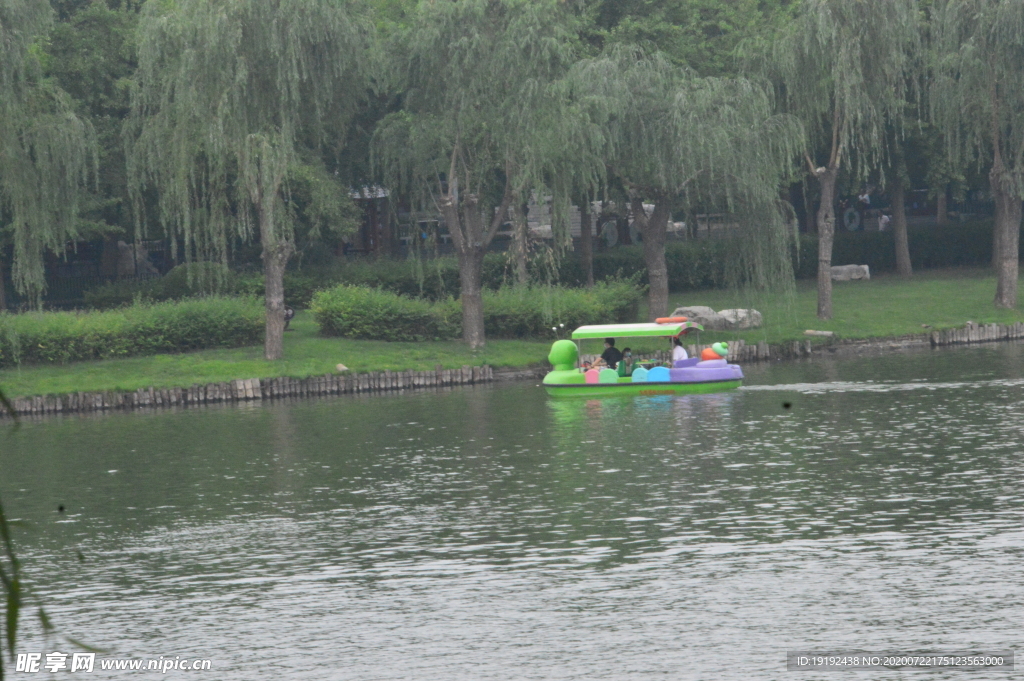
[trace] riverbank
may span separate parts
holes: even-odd
[[[192,353],[53,365],[35,365],[0,371],[0,386],[30,412],[46,408],[41,396],[98,395],[110,397],[75,398],[80,402],[121,407],[178,403],[174,395],[190,389],[206,399],[255,399],[252,381],[260,382],[259,395],[273,398],[288,385],[295,394],[314,394],[326,380],[328,394],[360,391],[358,380],[366,380],[366,390],[397,389],[456,382],[416,377],[477,366],[478,375],[520,377],[542,375],[551,340],[491,340],[483,350],[474,352],[458,342],[391,343],[319,337],[311,315],[299,313],[285,337],[285,359],[279,362],[264,361],[261,347],[203,351]],[[703,333],[700,345],[728,341],[734,361],[745,362],[805,356],[822,351],[864,350],[876,347],[992,341],[1024,336],[1024,315],[1018,310],[996,310],[990,301],[996,283],[989,270],[946,270],[925,272],[908,281],[887,275],[865,282],[837,282],[834,291],[835,319],[823,322],[815,317],[815,290],[811,283],[799,282],[794,295],[763,298],[727,291],[707,291],[671,295],[672,305],[707,305],[716,308],[755,307],[763,312],[766,322],[764,328],[740,332]],[[638,352],[663,351],[664,345],[654,341],[632,342]],[[834,332],[831,338],[804,336],[805,329]],[[340,383],[333,382],[339,362],[349,368]],[[975,330],[942,334],[944,330],[962,328],[969,319]],[[344,389],[345,381],[356,382],[350,390]],[[238,381],[249,381],[248,388],[238,386]],[[66,399],[61,408],[70,408]]]
[[[289,377],[240,379],[185,387],[158,388],[153,386],[132,391],[112,390],[18,397],[11,400],[17,414],[40,416],[57,414],[174,407],[192,407],[209,404],[379,392],[426,388],[435,389],[491,382],[497,380],[539,380],[547,370],[543,365],[495,372],[491,366],[464,366],[457,369],[445,369],[438,365],[434,370],[331,373],[298,379]],[[771,345],[764,342],[747,346],[743,340],[729,341],[729,355],[735,361],[742,363],[813,356],[814,352],[836,354],[883,352],[929,345],[938,346],[1024,339],[1024,321],[1012,325],[990,324],[981,326],[970,324],[961,329],[951,329],[887,339],[838,340],[816,348],[810,340]],[[696,356],[707,344],[688,345],[689,354]],[[659,360],[668,360],[668,352],[655,353]]]
[[[483,350],[474,352],[458,341],[426,342],[421,343],[366,341],[321,337],[310,314],[299,311],[284,338],[284,359],[276,362],[264,360],[262,346],[146,356],[65,364],[27,365],[0,371],[0,385],[10,397],[117,390],[128,391],[151,387],[168,388],[226,382],[253,377],[298,379],[336,373],[336,364],[344,364],[353,373],[414,370],[458,369],[464,366],[490,366],[497,369],[540,365],[546,358],[551,341],[517,340],[491,340]]]
[[[772,345],[805,339],[805,330],[831,331],[836,339],[852,340],[896,338],[929,333],[934,330],[963,327],[968,321],[981,325],[994,323],[1008,325],[1024,321],[1022,310],[996,309],[993,304],[996,280],[990,268],[959,268],[917,272],[907,281],[893,274],[873,275],[870,281],[833,282],[833,319],[824,321],[816,317],[816,287],[814,281],[798,281],[793,295],[787,296],[753,294],[722,290],[670,294],[670,308],[687,305],[706,305],[717,310],[733,308],[755,308],[762,312],[765,321],[764,328],[740,332],[703,335],[712,340],[744,340],[747,344],[765,342]],[[1024,306],[1024,286],[1019,286],[1018,298]]]

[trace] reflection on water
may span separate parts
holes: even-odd
[[[42,421],[0,436],[0,489],[10,510],[37,528],[21,537],[27,572],[67,633],[127,655],[211,657],[217,679],[513,679],[784,678],[786,648],[944,649],[1019,647],[1024,594],[1023,404],[1019,346],[1007,346],[748,367],[749,387],[724,394],[553,401],[532,383],[426,393]],[[44,643],[31,631],[23,648],[42,651]],[[953,672],[931,671],[928,678],[953,678]],[[899,671],[871,678],[902,678]]]

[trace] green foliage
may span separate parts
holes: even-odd
[[[295,249],[294,206],[288,205],[288,179],[305,147],[307,160],[321,155],[328,131],[345,128],[366,94],[372,63],[372,27],[358,15],[356,4],[322,0],[182,0],[174,3],[149,2],[143,7],[138,34],[139,65],[134,78],[131,115],[126,126],[129,188],[135,213],[142,222],[147,192],[156,191],[160,224],[177,241],[185,241],[185,258],[225,262],[230,241],[260,242],[266,279],[267,325],[264,348],[268,358],[281,358],[284,325],[283,272]],[[304,207],[311,237],[340,210],[326,199],[322,174],[306,173],[303,184],[310,190]]]
[[[581,134],[595,130],[584,117],[575,115],[555,86],[574,59],[573,16],[566,5],[556,0],[463,0],[443,3],[421,0],[407,29],[398,31],[391,49],[393,78],[404,97],[402,110],[384,118],[374,135],[373,160],[388,187],[410,194],[416,208],[431,206],[440,210],[458,256],[466,290],[462,291],[465,339],[473,348],[484,345],[485,329],[480,326],[479,267],[487,249],[513,202],[525,201],[532,191],[553,195],[554,217],[564,246],[569,183],[554,181],[547,172],[565,148],[576,146]]]
[[[731,241],[720,239],[696,240],[666,244],[665,255],[669,290],[682,290],[722,287],[729,283],[726,272],[728,258],[733,251],[734,245]],[[593,261],[595,282],[636,275],[638,283],[647,284],[648,280],[642,248],[638,246],[617,247],[595,255]],[[558,283],[568,286],[582,286],[586,280],[581,257],[575,253],[561,261],[558,273]]]
[[[440,340],[458,338],[461,334],[461,308],[458,302],[450,298],[435,302],[413,299],[383,290],[351,285],[340,285],[314,294],[311,309],[323,335],[363,339],[396,340]],[[560,287],[508,287],[494,291],[485,289],[483,296],[484,324],[487,335],[508,338],[543,337],[551,335],[551,327],[560,323],[572,328],[589,323],[609,323],[632,320],[635,316],[641,292],[631,281],[602,282],[591,289],[572,289]]]
[[[832,331],[841,339],[889,339],[903,336],[924,334],[934,329],[962,327],[968,319],[980,324],[992,323],[1012,324],[1024,321],[1024,312],[1017,310],[998,310],[989,305],[995,277],[990,268],[938,270],[918,272],[909,280],[898,276],[872,273],[871,281],[836,282],[834,291],[837,313],[831,321],[816,318],[814,281],[798,282],[795,295],[751,298],[747,292],[724,289],[671,295],[672,305],[706,305],[716,310],[754,307],[764,314],[763,328],[744,331],[703,332],[700,337],[703,343],[743,339],[749,344],[764,341],[772,344],[806,340],[805,329]]]
[[[155,302],[205,296],[211,294],[222,295],[244,293],[255,295],[256,291],[248,290],[243,279],[219,263],[195,262],[179,265],[162,277],[145,280],[125,280],[112,282],[84,292],[84,306],[93,309],[108,309],[118,307],[138,301]]]
[[[457,368],[465,365],[503,367],[539,366],[551,347],[550,338],[536,340],[494,340],[481,351],[474,351],[460,341],[383,342],[322,336],[310,313],[298,312],[284,338],[286,359],[277,361],[265,360],[260,346],[202,350],[193,352],[74,363],[65,365],[43,364],[0,370],[0,383],[10,398],[48,394],[63,394],[80,391],[131,390],[150,387],[180,387],[245,378],[304,377],[336,372],[336,363],[342,362],[353,372],[392,370],[431,370],[440,364],[444,368]]]
[[[445,303],[435,304],[425,300],[413,299],[383,290],[349,285],[341,285],[314,294],[310,307],[323,335],[361,339],[375,339],[401,341],[443,340],[457,337],[462,332],[457,322],[449,317],[453,305]]]
[[[776,25],[789,18],[791,7],[796,3],[791,0],[733,0],[729,2],[718,0],[595,0],[587,3],[594,21],[593,33],[588,35],[589,41],[602,43],[652,44],[678,65],[687,66],[703,76],[738,76],[733,53],[740,42],[762,39]]]
[[[929,269],[985,266],[991,262],[993,225],[990,221],[962,224],[951,224],[941,227],[933,226],[907,227],[912,266],[916,269]],[[833,251],[833,262],[839,264],[868,264],[872,272],[895,272],[896,264],[893,232],[838,232],[836,236]],[[813,235],[801,235],[799,263],[795,263],[797,279],[810,279],[817,276],[817,238]]]
[[[6,217],[6,225],[0,224],[13,245],[12,279],[16,288],[38,304],[45,286],[43,258],[45,252],[62,252],[67,241],[76,235],[80,194],[95,164],[92,128],[74,114],[70,98],[53,82],[42,77],[44,56],[39,47],[40,38],[50,25],[51,15],[48,3],[31,0],[0,0],[0,220]]]
[[[132,222],[127,203],[127,181],[123,143],[121,137],[122,124],[129,110],[129,85],[135,66],[135,34],[138,18],[137,9],[129,7],[116,8],[107,2],[88,2],[73,6],[56,7],[58,16],[46,44],[46,73],[70,95],[75,112],[95,129],[98,152],[97,183],[89,186],[80,206],[78,229],[82,239],[108,238],[112,233],[130,242]]]
[[[173,235],[182,237],[201,260],[222,260],[230,236],[252,237],[255,213],[263,217],[260,236],[264,246],[292,240],[291,221],[277,219],[284,211],[280,190],[297,159],[297,144],[303,135],[319,141],[327,118],[348,119],[363,94],[369,34],[364,25],[339,4],[325,0],[289,0],[229,2],[225,0],[186,0],[176,3],[146,3],[139,27],[139,66],[136,72],[128,132],[130,188],[141,218],[143,192],[148,188],[158,190],[160,222]]]
[[[48,73],[57,79],[62,87],[91,115],[121,119],[129,112],[129,79],[135,67],[134,36],[138,15],[133,9],[113,9],[105,2],[91,2],[86,6],[54,25],[46,45]]]
[[[852,172],[859,180],[878,167],[884,155],[885,125],[888,120],[900,120],[908,90],[915,82],[913,76],[914,58],[920,54],[920,19],[915,0],[804,0],[796,19],[786,23],[775,40],[768,44],[768,53],[752,49],[748,54],[751,72],[760,72],[776,82],[779,104],[802,121],[808,136],[807,161],[811,174],[818,167],[838,167],[853,161]]]
[[[570,330],[583,325],[628,322],[635,320],[642,292],[633,282],[619,280],[602,282],[589,289],[554,287],[507,287],[496,290],[485,290],[483,297],[484,320],[486,332],[489,336],[508,338],[543,337],[552,334],[552,327],[561,324]]]
[[[628,192],[634,215],[640,215],[642,202],[654,203],[654,214],[638,218],[651,257],[664,240],[664,228],[671,211],[730,213],[743,234],[729,263],[728,275],[763,287],[791,285],[792,277],[786,253],[790,234],[785,206],[778,199],[778,185],[791,170],[792,160],[802,147],[802,128],[793,116],[775,114],[773,98],[760,84],[741,78],[696,77],[692,72],[674,66],[663,54],[627,45],[616,45],[597,58],[576,63],[571,78],[577,92],[607,119],[606,164]],[[651,281],[652,303],[657,283]]]
[[[459,273],[455,258],[440,258],[422,263],[406,260],[378,259],[357,260],[324,267],[307,267],[284,274],[285,303],[294,309],[307,309],[314,293],[338,284],[350,284],[382,289],[407,296],[439,300],[459,293]],[[155,302],[205,296],[210,294],[264,296],[264,280],[261,274],[243,274],[231,271],[217,263],[196,262],[178,266],[162,278],[116,281],[86,291],[84,297],[85,306],[92,309],[109,309],[131,304],[136,301]],[[495,287],[501,284],[505,263],[503,257],[492,253],[486,260],[485,281]]]
[[[538,160],[542,153],[538,136],[545,125],[557,124],[549,86],[568,67],[572,57],[571,15],[554,0],[468,0],[456,3],[435,3],[428,0],[418,3],[415,19],[395,35],[389,50],[395,88],[405,93],[403,110],[385,118],[375,135],[374,157],[389,186],[404,189],[425,205],[443,175],[458,183],[459,193],[478,195],[485,225],[491,223],[489,209],[500,203],[503,191],[522,191],[540,182]]]
[[[290,168],[287,179],[287,192],[288,206],[295,224],[297,253],[301,262],[307,262],[318,252],[328,252],[341,243],[341,237],[356,232],[361,216],[360,210],[345,187],[318,161],[296,163]]]
[[[316,292],[341,284],[377,289],[407,297],[436,301],[460,295],[458,263],[452,256],[430,260],[358,259],[322,268],[306,268],[285,273],[285,302],[295,309],[307,308]],[[92,309],[107,309],[130,304],[137,300],[152,302],[198,297],[211,293],[263,296],[263,277],[228,272],[212,262],[178,266],[162,279],[116,282],[85,292],[85,304]],[[984,265],[991,258],[991,221],[947,225],[908,228],[913,266],[922,269]],[[669,242],[666,246],[666,263],[670,291],[703,290],[750,284],[741,278],[738,283],[727,272],[737,247],[735,239],[704,239]],[[834,262],[845,264],[868,264],[872,271],[887,272],[896,267],[892,232],[837,232],[834,244]],[[625,246],[607,250],[593,255],[594,277],[597,282],[634,277],[637,284],[647,285],[647,274],[641,246]],[[551,283],[563,287],[583,287],[586,278],[580,253],[572,252],[559,259],[554,272],[533,261],[529,275],[535,282],[550,278]],[[512,266],[504,253],[489,253],[484,260],[482,282],[485,290],[498,291],[515,280]],[[815,278],[817,266],[817,237],[806,233],[799,238],[799,253],[792,249],[792,267],[798,279]],[[220,282],[212,290],[209,281]]]
[[[933,118],[946,133],[947,151],[957,167],[969,159],[993,160],[992,184],[1003,188],[1019,201],[1024,195],[1024,88],[1021,84],[1021,74],[1024,70],[1024,4],[1016,0],[949,0],[938,4],[933,16],[934,52],[934,79],[932,95],[929,99]]]
[[[142,304],[114,311],[81,313],[71,312],[26,313],[18,315],[0,314],[0,367],[36,363],[65,363],[75,361],[183,351],[214,347],[239,347],[260,342],[263,330],[263,309],[254,298],[210,298],[153,304]]]
[[[0,679],[3,678],[4,658],[14,659],[18,625],[23,595],[20,574],[20,564],[14,551],[9,522],[0,504],[0,585],[2,589],[0,594],[3,598],[4,621],[3,636],[0,640]],[[5,396],[0,391],[0,402],[16,419],[16,414]],[[4,654],[5,647],[8,654]]]

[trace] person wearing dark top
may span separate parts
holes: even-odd
[[[616,368],[618,363],[622,358],[622,354],[619,350],[615,348],[615,338],[605,338],[605,351],[602,353],[601,358],[608,367],[612,369]]]

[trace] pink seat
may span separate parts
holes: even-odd
[[[587,384],[595,384],[599,383],[599,372],[595,369],[591,369],[585,372],[585,380]]]

